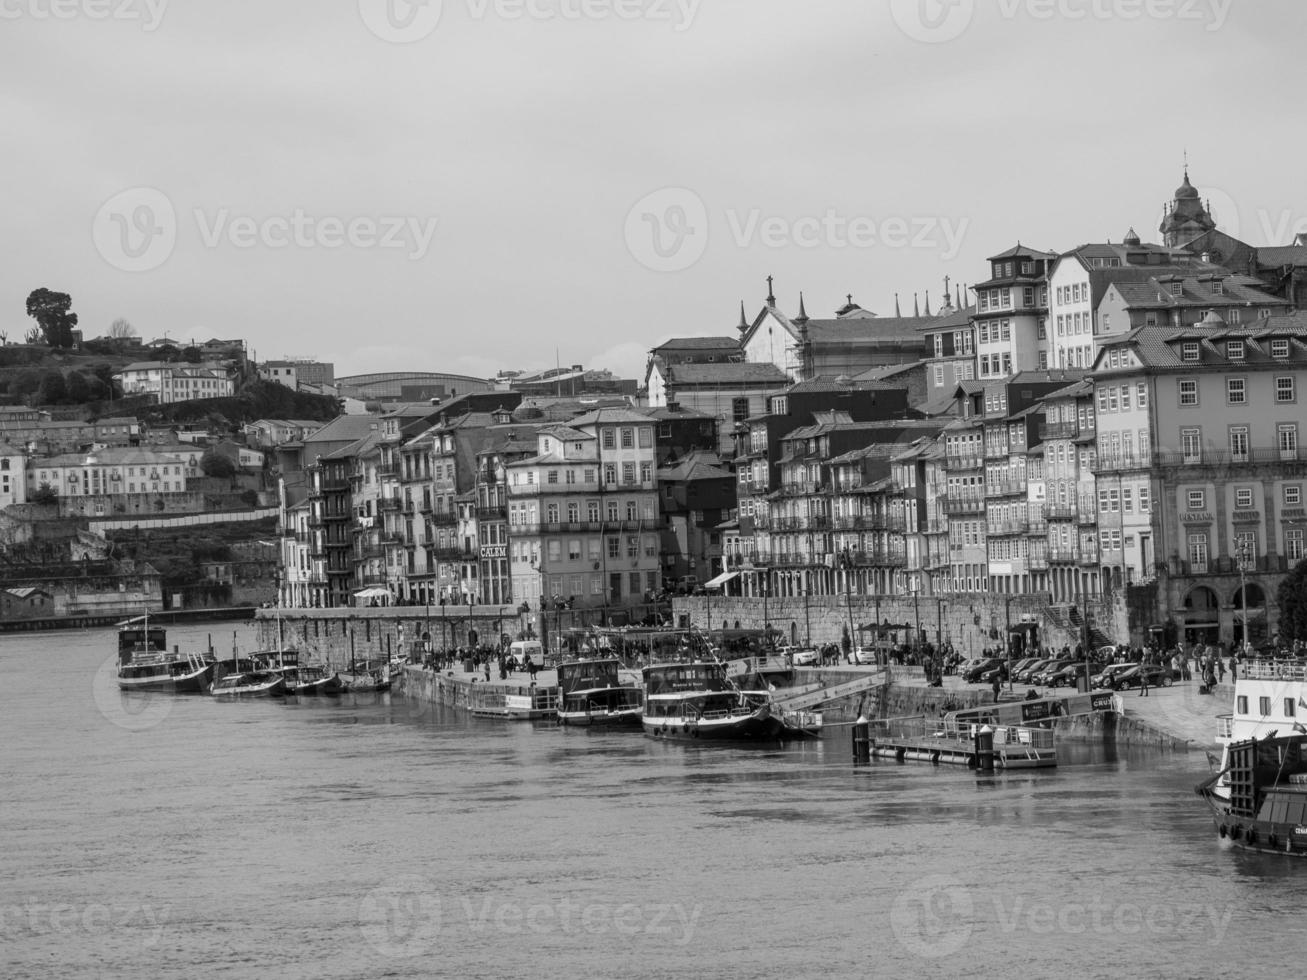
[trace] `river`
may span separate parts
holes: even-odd
[[[682,746],[617,734],[475,720],[391,694],[307,703],[218,703],[204,696],[124,696],[114,686],[112,630],[1,636],[0,976],[11,978],[525,977],[750,978],[972,976],[1201,977],[1232,968],[1251,976],[1276,976],[1307,947],[1299,917],[1307,894],[1307,863],[1234,851],[1220,844],[1191,787],[1208,771],[1204,756],[1068,748],[1058,770],[982,778],[959,768],[880,762],[855,770],[845,736],[783,749]],[[169,642],[232,649],[232,624],[171,629]]]

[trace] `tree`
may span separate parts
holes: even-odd
[[[182,360],[189,363],[198,364],[204,359],[201,351],[198,347],[192,346],[188,346],[182,350],[180,355]]]
[[[202,472],[209,477],[230,478],[236,474],[236,464],[228,457],[214,452],[210,450],[201,457],[199,465]]]
[[[35,393],[40,387],[43,375],[39,370],[27,367],[14,376],[10,382],[9,391],[11,395],[20,398],[27,398]]]
[[[73,330],[78,321],[77,314],[70,312],[71,300],[69,294],[56,292],[43,287],[33,291],[28,297],[26,303],[27,314],[35,319],[48,345],[57,348],[70,348],[74,345]]]
[[[1307,640],[1307,560],[1299,562],[1281,582],[1277,590],[1277,601],[1280,609],[1279,624],[1279,632],[1282,640],[1290,641],[1300,639]]]
[[[124,318],[117,318],[111,323],[108,336],[113,339],[118,340],[126,340],[134,338],[137,336],[135,329],[129,321]]]
[[[36,491],[34,491],[31,497],[31,502],[35,504],[48,505],[53,505],[58,503],[58,494],[48,482],[42,482]]]
[[[84,404],[92,399],[91,386],[86,375],[79,371],[73,371],[66,380],[66,396],[68,401],[73,404]],[[98,379],[94,382],[99,385]]]
[[[49,371],[43,375],[36,396],[38,403],[48,405],[61,403],[67,399],[68,391],[64,376],[58,371]]]

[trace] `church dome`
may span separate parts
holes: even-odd
[[[1197,200],[1199,196],[1198,192],[1191,184],[1186,170],[1182,184],[1175,192],[1175,200]]]
[[[1127,246],[1139,246],[1141,241],[1138,235],[1132,226],[1123,240],[1123,244]]]

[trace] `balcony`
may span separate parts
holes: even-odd
[[[984,456],[979,454],[949,454],[944,457],[944,468],[949,471],[978,469],[984,466]]]
[[[1050,546],[1046,553],[1048,561],[1053,563],[1070,564],[1078,563],[1080,559],[1080,550],[1075,547],[1068,547]]]
[[[478,521],[503,521],[507,519],[507,508],[501,504],[496,506],[478,506],[475,511]]]
[[[1048,530],[1048,525],[1043,519],[1029,519],[1027,527],[1027,535],[1042,537],[1046,535]]]
[[[475,555],[459,546],[438,546],[427,550],[437,560],[446,561],[466,561],[475,559]]]
[[[1001,444],[986,444],[984,450],[984,457],[987,459],[1005,459],[1012,454],[1009,444],[1003,443]]]
[[[1049,559],[1047,554],[1030,554],[1026,560],[1027,568],[1032,571],[1048,570],[1049,566]]]
[[[1096,566],[1099,562],[1099,553],[1097,545],[1082,547],[1078,560],[1078,564],[1088,566]]]
[[[989,497],[1017,496],[1025,496],[1028,492],[1028,482],[1024,479],[1008,480],[991,482],[986,484],[986,492]]]
[[[1049,520],[1074,520],[1077,515],[1077,508],[1075,504],[1071,503],[1059,503],[1045,502],[1045,517]]]
[[[983,514],[985,509],[985,498],[978,494],[951,494],[944,497],[940,502],[941,508],[946,515]]]
[[[773,554],[773,566],[778,567],[805,567],[815,565],[827,566],[826,555],[822,554],[803,552],[789,552]]]
[[[860,551],[850,551],[844,560],[852,567],[905,567],[907,563],[905,551],[894,549],[872,549]]]
[[[1079,526],[1096,526],[1098,522],[1096,509],[1089,507],[1083,507],[1078,510],[1076,521]]]
[[[1104,473],[1121,472],[1142,469],[1148,469],[1151,465],[1149,456],[1131,453],[1132,454],[1107,455],[1099,454],[1092,468],[1095,474]]]
[[[1000,522],[992,522],[987,525],[987,536],[1004,536],[1023,535],[1028,532],[1029,524],[1027,520],[1012,520]]]
[[[800,482],[796,483],[783,483],[780,487],[778,492],[784,496],[811,496],[820,492],[824,489],[823,484],[812,482]]]
[[[1064,421],[1059,423],[1043,424],[1038,427],[1039,438],[1043,441],[1058,439],[1073,439],[1080,433],[1078,422],[1073,421],[1069,422]]]
[[[519,484],[509,487],[509,494],[513,497],[533,497],[545,494],[595,494],[600,492],[603,488],[598,480],[573,483]],[[638,484],[624,485],[623,489],[652,489],[652,484],[645,486]],[[617,490],[618,484],[608,484],[609,490]]]
[[[650,532],[660,530],[662,526],[656,519],[623,521],[615,520],[604,521],[515,523],[509,526],[510,534],[517,535],[576,533],[627,532]]]
[[[399,512],[402,508],[402,500],[397,497],[383,496],[378,499],[378,508],[380,512]]]
[[[430,523],[434,526],[455,526],[458,521],[458,516],[456,511],[444,510],[432,511],[429,518]]]

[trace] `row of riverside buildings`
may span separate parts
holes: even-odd
[[[966,286],[945,281],[940,306],[880,317],[848,299],[831,319],[809,318],[801,295],[794,315],[782,311],[769,278],[767,300],[728,336],[675,338],[651,350],[640,395],[556,396],[476,391],[444,403],[403,405],[379,418],[340,418],[319,432],[283,447],[283,603],[342,607],[379,594],[405,603],[582,609],[607,617],[634,612],[655,593],[711,587],[739,597],[984,594],[1043,596],[1053,609],[1109,601],[1128,606],[1132,639],[1255,640],[1275,634],[1277,583],[1304,556],[1306,457],[1299,443],[1307,375],[1307,243],[1254,247],[1221,232],[1187,175],[1164,209],[1160,245],[1134,234],[1057,253],[1017,245],[990,257],[984,281]]]

